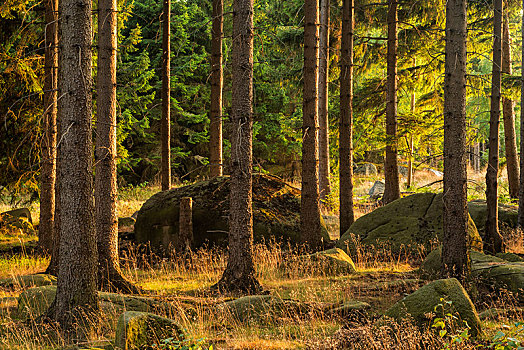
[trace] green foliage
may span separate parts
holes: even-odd
[[[452,310],[452,302],[441,298],[441,303],[435,306],[434,310],[436,314],[437,312],[443,316],[434,318],[432,327],[439,331],[438,332],[439,337],[445,341],[444,348],[446,350],[454,348],[454,346],[467,342],[470,338],[469,330],[470,328],[465,320],[462,325],[459,318]]]
[[[524,350],[522,338],[524,335],[524,322],[520,321],[521,322],[516,322],[511,325],[512,326],[506,325],[503,326],[504,330],[500,330],[495,334],[489,347],[496,350]]]

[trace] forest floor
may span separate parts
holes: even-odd
[[[224,316],[217,305],[232,298],[209,293],[209,287],[217,282],[226,265],[227,257],[221,250],[206,249],[193,252],[191,265],[172,258],[161,259],[155,256],[143,256],[143,250],[131,247],[121,256],[123,272],[144,290],[144,295],[170,306],[161,314],[175,320],[188,336],[192,344],[201,344],[204,350],[213,344],[213,349],[322,349],[349,348],[376,349],[443,349],[453,341],[449,336],[440,337],[437,330],[430,328],[421,332],[408,322],[391,328],[395,331],[379,332],[373,325],[383,312],[403,297],[427,283],[419,277],[417,270],[421,257],[394,254],[383,246],[379,252],[373,248],[361,251],[361,260],[356,263],[357,273],[333,275],[314,265],[305,270],[300,266],[286,265],[286,270],[282,268],[284,261],[295,261],[302,252],[275,244],[254,246],[257,278],[270,295],[278,299],[291,299],[308,306],[308,312],[266,310],[259,316],[243,320],[234,315]],[[43,328],[37,323],[19,320],[16,311],[17,299],[23,289],[18,286],[12,288],[0,288],[0,349],[58,349],[67,344],[50,329]],[[462,339],[462,344],[450,346],[457,349],[472,349],[491,342],[502,331],[524,341],[524,334],[515,334],[511,325],[524,319],[524,311],[511,295],[481,297],[474,300],[485,331],[480,343]],[[0,279],[43,272],[49,263],[48,258],[33,254],[37,236],[4,231],[0,236]],[[153,187],[128,189],[121,192],[118,205],[120,217],[129,216],[141,207],[143,202],[159,189]],[[106,349],[111,348],[109,340],[114,339],[116,324],[119,313],[99,315],[103,325],[90,333],[90,343]],[[343,317],[326,311],[336,306],[356,301],[369,303],[371,307],[367,315],[354,318]],[[362,196],[362,203],[366,203],[365,193],[378,177],[357,178],[356,196]],[[481,190],[473,189],[469,196],[480,196]],[[428,175],[424,180],[429,184],[437,180]],[[490,313],[496,309],[505,309],[506,313]],[[371,209],[364,205],[360,213],[364,214]],[[166,346],[162,349],[177,349]],[[381,262],[375,259],[381,255]]]

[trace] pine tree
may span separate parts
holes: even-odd
[[[210,177],[222,176],[223,172],[222,145],[222,96],[223,80],[222,57],[223,14],[223,0],[213,0],[212,24],[211,59],[211,98],[210,131],[210,140],[209,144],[210,150]]]
[[[170,72],[170,65],[171,47],[170,43],[171,39],[170,19],[171,13],[171,0],[164,0],[163,4],[162,29],[163,27],[162,38],[162,45],[163,49],[162,62],[162,90],[161,94],[162,98],[161,140],[161,183],[163,191],[171,189],[171,175],[170,134],[170,94],[171,96],[170,81],[171,77]]]

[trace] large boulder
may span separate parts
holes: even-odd
[[[407,317],[411,316],[417,325],[424,329],[430,326],[433,320],[426,316],[436,314],[437,317],[443,317],[439,313],[443,312],[442,308],[434,309],[438,304],[448,306],[444,301],[451,302],[451,310],[445,308],[444,312],[450,312],[459,319],[458,327],[463,328],[461,321],[465,321],[470,328],[470,334],[477,337],[481,332],[481,326],[479,316],[468,294],[457,279],[452,278],[434,281],[420,288],[413,293],[405,297],[386,311],[385,315],[399,321],[403,320]]]
[[[149,348],[154,344],[160,345],[162,340],[169,338],[173,338],[173,340],[182,340],[185,338],[183,333],[175,321],[150,313],[131,311],[127,311],[122,314],[118,320],[115,338],[115,347],[122,350],[137,350]]]
[[[485,200],[477,200],[468,202],[468,209],[471,217],[475,223],[479,232],[483,235],[487,218],[487,205]],[[499,203],[498,210],[499,221],[499,225],[502,223],[510,227],[515,228],[517,225],[518,208],[514,206],[511,206]]]
[[[522,304],[524,301],[524,262],[512,262],[504,260],[499,257],[484,254],[479,252],[471,251],[471,277],[476,283],[479,290],[488,289],[488,290],[507,291],[512,292]],[[420,269],[422,276],[426,278],[433,278],[439,275],[441,267],[441,261],[442,251],[440,247],[430,253],[424,261]]]
[[[355,221],[335,245],[344,250],[350,249],[348,253],[352,253],[353,241],[351,236],[358,237],[363,244],[390,243],[393,251],[398,251],[402,249],[411,249],[416,250],[421,244],[429,250],[433,242],[438,240],[443,231],[443,221],[442,217],[443,207],[442,194],[420,193],[399,199],[385,206],[379,208]],[[468,223],[468,230],[470,245],[475,250],[482,251],[482,240],[471,217]]]
[[[141,243],[149,243],[154,250],[161,251],[171,246],[176,246],[179,238],[179,209],[180,199],[184,197],[191,197],[193,201],[193,225],[194,247],[200,247],[205,244],[226,246],[227,242],[229,227],[228,219],[230,202],[229,197],[229,177],[220,177],[200,182],[187,186],[157,193],[144,203],[137,216],[135,227],[136,240]],[[255,242],[267,241],[273,239],[284,242],[299,243],[300,221],[300,191],[275,177],[263,175],[255,175],[253,179],[253,229]],[[323,235],[326,242],[330,239],[322,219]]]
[[[378,181],[377,179],[373,185],[368,192],[368,194],[371,198],[375,199],[379,199],[384,194],[385,188],[385,183],[382,181]]]

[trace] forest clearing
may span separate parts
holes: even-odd
[[[0,4],[0,349],[169,350],[256,349],[524,349],[524,2],[508,0],[389,0],[377,3],[370,0],[6,0]]]

